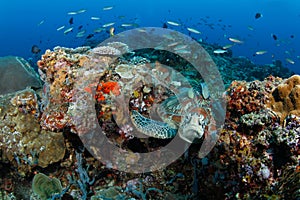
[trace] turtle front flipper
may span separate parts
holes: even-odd
[[[137,129],[139,131],[142,133],[151,137],[162,139],[166,139],[175,137],[176,133],[177,133],[177,129],[172,128],[166,123],[160,121],[156,121],[151,119],[149,119],[140,114],[138,111],[134,110],[133,109],[131,116],[131,120]]]

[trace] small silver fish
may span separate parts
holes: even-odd
[[[215,54],[222,54],[227,53],[227,50],[221,49],[217,49],[212,52]]]
[[[100,18],[98,17],[91,17],[91,20],[100,20]]]
[[[295,61],[291,60],[293,59],[288,58],[284,59],[289,63],[291,64],[295,64]]]
[[[189,28],[188,26],[187,30],[193,33],[197,34],[201,34],[201,32],[193,28]]]
[[[240,44],[244,43],[244,41],[234,38],[229,37],[228,40],[235,43]]]
[[[262,55],[267,53],[267,51],[265,50],[261,50],[254,53],[257,55]]]
[[[60,27],[55,30],[59,31],[65,28],[64,24],[63,26]]]
[[[176,22],[172,21],[167,21],[168,24],[175,26],[180,26],[180,24]]]
[[[99,33],[105,30],[104,28],[98,28],[94,30],[95,33]]]
[[[86,31],[84,30],[79,32],[78,32],[76,36],[76,37],[81,38],[79,37],[84,37]]]
[[[189,46],[188,45],[184,45],[182,44],[177,46],[173,49],[176,51],[180,50],[185,49]]]
[[[75,12],[69,12],[66,14],[71,15],[75,15],[79,13]]]
[[[129,23],[125,23],[120,25],[123,27],[130,27],[134,25]]]
[[[108,23],[103,25],[102,27],[105,28],[111,26],[115,24],[115,22],[111,22],[113,23]]]
[[[108,7],[103,7],[102,11],[103,10],[106,11],[113,9],[113,6],[106,6]]]
[[[42,24],[46,21],[42,20],[38,23],[38,26],[42,25]]]
[[[255,29],[251,26],[246,27],[249,29],[247,30],[253,31]]]
[[[184,54],[191,54],[191,51],[184,49],[178,49],[180,50],[175,50],[175,53]]]
[[[78,11],[76,12],[78,13],[83,13],[87,11],[86,9],[82,9]]]
[[[73,30],[73,27],[70,28],[64,31],[64,34],[67,34]]]
[[[229,44],[222,47],[224,50],[231,48],[231,47],[235,45],[233,44]]]

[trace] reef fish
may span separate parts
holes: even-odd
[[[238,39],[229,37],[228,40],[235,43],[240,44],[244,43],[244,42]]]
[[[111,26],[115,24],[115,22],[110,22],[112,23],[103,24],[105,25],[101,26],[105,28]]]
[[[222,54],[227,53],[227,50],[221,49],[217,49],[212,52],[215,54]]]
[[[260,18],[264,16],[260,13],[256,13],[255,15],[255,19],[259,19]]]
[[[91,20],[100,20],[100,18],[98,17],[91,17]]]
[[[63,34],[69,34],[67,33],[72,32],[73,28],[73,27],[69,28],[63,32],[65,33]]]
[[[110,35],[110,36],[114,36],[115,27],[114,29],[114,27],[111,27],[109,31]]]
[[[108,7],[103,7],[102,11],[103,10],[106,11],[113,9],[113,6],[106,6]]]
[[[295,64],[295,63],[292,59],[288,58],[284,59],[289,63],[291,64]]]
[[[180,24],[176,22],[172,21],[167,21],[168,24],[175,26],[180,26]]]
[[[188,26],[187,30],[193,33],[197,34],[201,34],[201,32],[193,28],[189,28]]]
[[[31,49],[31,51],[33,54],[37,54],[40,53],[41,50],[37,45],[33,45]]]
[[[267,53],[267,51],[265,50],[259,50],[261,51],[256,51],[255,54],[258,55],[262,55]]]
[[[55,30],[59,31],[65,28],[65,26],[62,26],[58,28]]]

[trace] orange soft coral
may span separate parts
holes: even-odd
[[[113,92],[111,93],[117,96],[120,95],[120,87],[118,83],[116,82],[102,82],[97,86],[96,90],[95,99],[98,101],[104,101],[105,99],[104,94],[110,94],[110,92]]]

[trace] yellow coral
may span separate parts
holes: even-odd
[[[298,75],[294,75],[276,87],[270,95],[269,100],[270,100],[268,104],[267,103],[267,107],[273,110],[279,116],[281,124],[285,118],[289,115],[293,114],[294,115],[300,116],[300,76]]]

